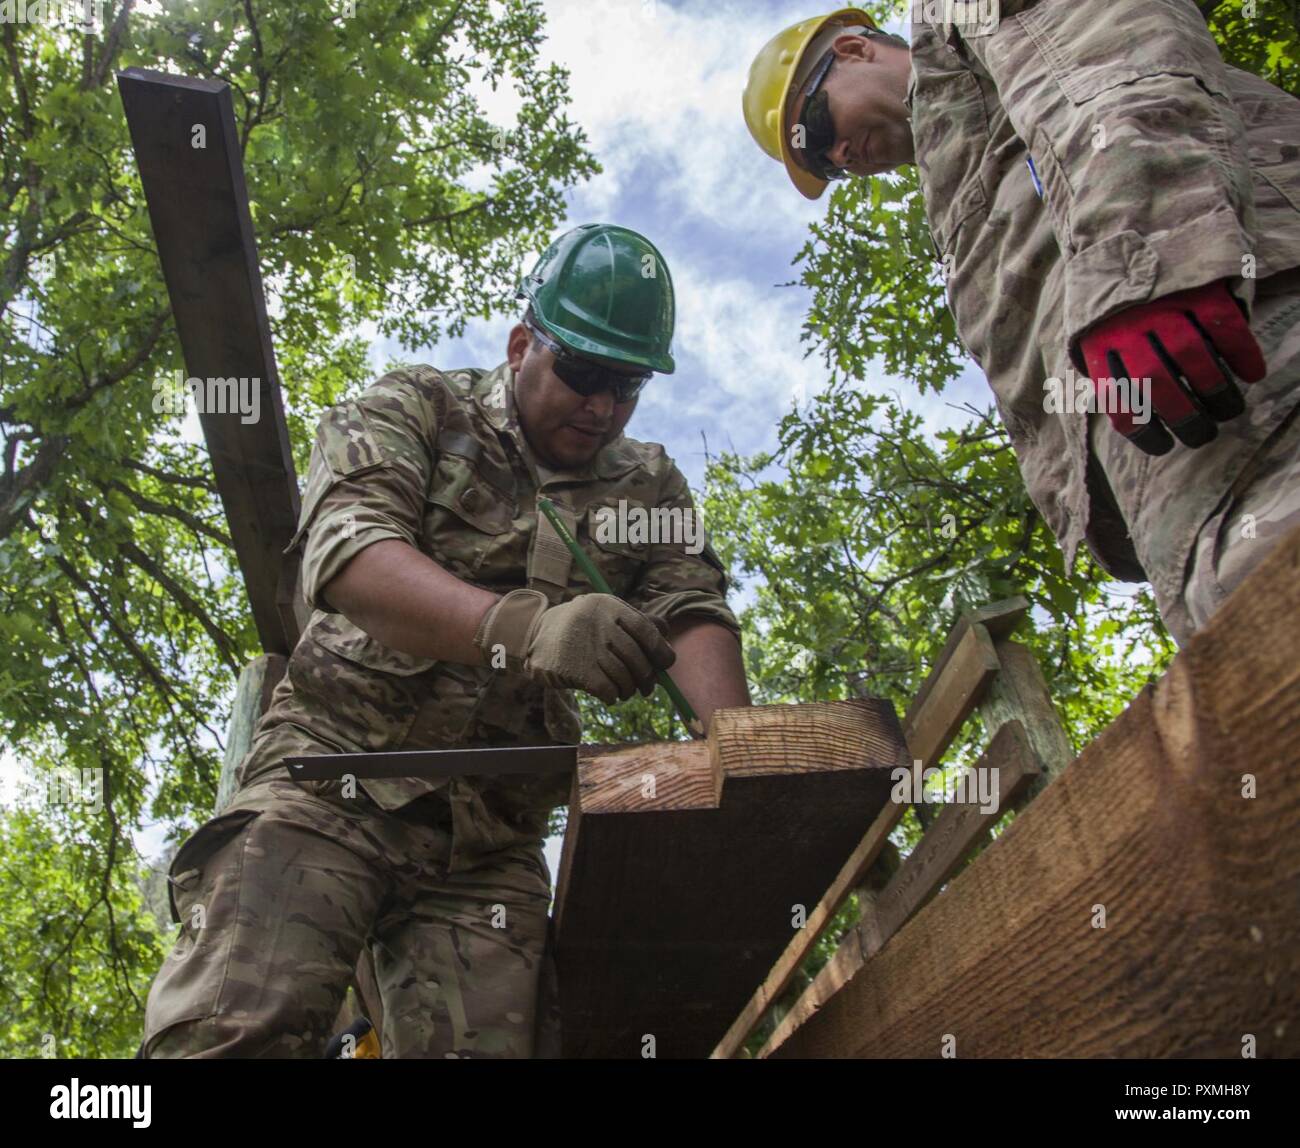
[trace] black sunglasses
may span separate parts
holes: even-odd
[[[803,129],[803,147],[797,150],[802,151],[804,164],[812,174],[826,181],[845,179],[850,175],[847,171],[830,163],[826,154],[835,144],[838,138],[829,108],[829,98],[826,92],[819,90],[835,59],[835,53],[833,49],[826,52],[809,77],[803,89],[804,103],[800,117],[791,134],[795,136],[799,127]]]
[[[575,354],[555,340],[534,323],[525,323],[527,327],[554,356],[554,373],[570,388],[585,398],[609,389],[617,403],[625,403],[634,400],[653,375],[651,371],[634,374],[623,373]]]

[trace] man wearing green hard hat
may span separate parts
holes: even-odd
[[[321,419],[292,550],[302,549],[302,593],[314,612],[259,725],[230,805],[183,844],[171,868],[170,883],[182,934],[150,989],[142,1057],[320,1057],[361,957],[382,999],[384,1057],[528,1057],[537,1043],[539,978],[546,947],[551,880],[542,849],[550,811],[568,798],[569,774],[296,782],[286,777],[285,758],[337,753],[577,743],[581,732],[573,690],[613,703],[652,690],[665,668],[703,726],[718,707],[749,704],[736,620],[725,601],[726,576],[701,529],[686,481],[662,447],[625,437],[639,394],[654,374],[673,372],[674,295],[669,269],[653,243],[625,227],[588,223],[556,239],[518,288],[527,309],[505,338],[506,361],[491,370],[416,366],[393,371]],[[563,536],[575,539],[596,570],[587,573]],[[537,511],[542,497],[554,504],[555,522]]]

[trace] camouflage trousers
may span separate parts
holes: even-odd
[[[1300,527],[1300,407],[1296,407],[1253,456],[1196,537],[1190,557],[1181,600],[1169,604],[1162,612],[1168,628],[1180,645],[1207,623],[1225,599],[1288,533]],[[1283,324],[1277,340],[1263,339],[1271,378],[1289,379],[1292,389],[1300,389],[1300,295],[1293,296],[1279,318],[1289,317],[1291,321]]]
[[[1289,531],[1300,526],[1300,276],[1281,277],[1258,297],[1252,325],[1268,364],[1267,379],[1246,386],[1247,412],[1222,426],[1216,443],[1190,452],[1183,446],[1157,464],[1114,436],[1104,415],[1090,415],[1090,441],[1093,453],[1105,459],[1118,510],[1130,532],[1135,549],[1151,583],[1162,618],[1172,636],[1182,646],[1206,624],[1225,599]],[[1284,412],[1266,436],[1249,445],[1251,418],[1266,418],[1273,408]],[[1154,478],[1156,467],[1172,469],[1173,477]]]
[[[540,973],[547,936],[550,878],[541,839],[476,856],[471,864],[452,868],[452,814],[443,795],[429,794],[396,811],[385,811],[361,793],[355,799],[321,796],[286,778],[268,774],[238,792],[228,809],[199,828],[183,845],[172,863],[169,882],[181,933],[148,993],[142,1054],[149,1058],[320,1057],[330,1036],[363,947],[369,945],[383,1007],[382,1052],[385,1058],[528,1057],[532,1055]]]

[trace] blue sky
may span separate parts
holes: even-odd
[[[541,58],[570,68],[571,119],[583,127],[605,171],[569,192],[566,227],[593,221],[617,223],[643,232],[663,251],[673,276],[679,310],[674,349],[679,367],[674,376],[658,376],[647,390],[626,433],[635,438],[663,443],[698,491],[703,481],[705,435],[712,451],[733,448],[745,454],[775,446],[777,423],[799,391],[807,397],[822,387],[826,373],[818,356],[806,358],[799,336],[809,294],[801,287],[779,287],[798,275],[790,262],[806,240],[808,225],[824,213],[827,200],[807,201],[791,186],[781,166],[758,149],[745,128],[739,105],[751,58],[773,33],[822,10],[781,0],[753,3],[645,0],[549,0],[546,6],[548,38],[541,48]],[[374,349],[377,370],[388,355],[432,362],[435,366],[493,366],[503,360],[508,320],[472,324],[465,337],[411,354],[383,344]],[[988,402],[987,384],[972,372],[938,400],[912,397],[931,425],[964,422],[946,403]],[[481,88],[477,94],[493,121],[508,129],[519,101],[511,92]],[[879,374],[868,385],[908,392],[908,388]]]

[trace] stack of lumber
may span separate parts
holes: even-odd
[[[1161,681],[1146,690],[1033,801],[995,842],[769,1052],[775,1057],[1286,1057],[1300,1056],[1300,663],[1300,535],[1298,530],[1282,542],[1178,656]]]
[[[707,741],[630,746],[580,758],[556,891],[555,934],[565,1057],[707,1057],[805,916],[889,799],[892,771],[909,761],[899,722],[889,702],[865,700],[724,710],[715,715]]]

